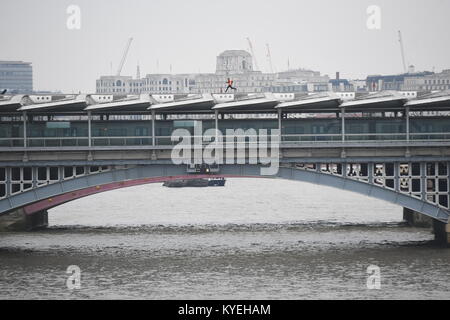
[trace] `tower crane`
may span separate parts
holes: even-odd
[[[120,76],[120,74],[121,72],[126,59],[127,54],[129,50],[131,43],[133,39],[134,38],[130,37],[127,42],[124,52],[122,56],[122,58],[117,71],[116,76]]]
[[[267,58],[269,65],[270,69],[270,73],[273,73],[274,72],[273,67],[271,55],[270,48],[268,43],[266,43],[267,53]]]
[[[405,60],[404,49],[402,38],[401,32],[399,29],[398,33],[400,46],[401,51],[402,61],[403,65],[404,73],[407,73],[407,69]]]
[[[259,70],[259,68],[257,62],[256,55],[255,55],[251,41],[249,37],[245,38],[247,39],[251,53],[253,57],[254,65],[254,70]]]

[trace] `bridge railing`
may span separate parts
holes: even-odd
[[[432,140],[450,140],[450,133],[412,133],[414,134],[410,134],[410,139],[413,140],[419,140],[423,141]]]
[[[23,147],[24,145],[24,139],[22,138],[0,138],[0,147]]]
[[[152,145],[152,136],[129,136],[125,137],[92,137],[92,146],[139,146]]]
[[[345,134],[344,136],[341,134],[286,134],[281,137],[282,142],[296,143],[307,142],[336,142],[341,141],[352,142],[377,141],[406,141],[407,139],[406,134],[398,133],[387,133],[382,134],[372,133],[357,133],[353,134]]]
[[[378,141],[389,142],[387,141],[408,143],[408,138],[406,134],[402,133],[348,133],[343,136],[340,134],[283,134],[281,137],[281,143],[295,144],[310,143],[319,143],[334,142],[339,143],[343,142],[350,143],[360,143]],[[153,136],[95,136],[91,138],[91,146],[95,147],[100,146],[151,146],[154,144],[160,146],[172,146],[178,144],[180,141],[172,141],[171,136],[156,136],[153,143]],[[26,139],[26,147],[38,147],[42,148],[49,147],[85,147],[89,146],[89,137],[30,137]],[[428,133],[411,133],[409,136],[409,141],[417,142],[438,141],[445,141],[450,142],[450,133],[434,132]],[[25,146],[23,137],[15,137],[13,138],[0,138],[0,147],[5,147],[12,148]],[[239,138],[245,138],[245,141],[252,140],[247,136],[234,135]],[[203,138],[203,136],[199,137],[191,136],[191,143],[195,144],[195,138]],[[227,137],[224,134],[223,141],[225,142]],[[212,135],[210,141],[215,140]],[[207,141],[202,144],[210,143]]]

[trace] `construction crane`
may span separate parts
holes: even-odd
[[[268,43],[266,43],[267,53],[267,59],[270,69],[270,73],[273,73],[274,72],[273,67],[271,55],[270,48]]]
[[[116,76],[120,76],[120,74],[121,72],[126,59],[127,54],[129,50],[131,43],[133,39],[132,37],[128,39],[124,52],[122,56],[122,58],[117,71]]]
[[[254,66],[254,70],[259,70],[259,68],[257,62],[256,55],[255,55],[251,41],[249,37],[245,38],[247,39],[251,53],[253,58]]]
[[[407,73],[407,69],[405,60],[404,49],[402,38],[401,32],[399,29],[398,33],[400,46],[401,51],[402,61],[403,65],[404,73]]]

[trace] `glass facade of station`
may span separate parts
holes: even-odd
[[[65,116],[65,120],[39,121],[29,118],[27,122],[27,145],[31,147],[48,146],[88,146],[88,120],[72,120]],[[152,123],[151,119],[139,120],[100,120],[98,116],[92,120],[91,125],[92,146],[125,145],[152,145]],[[404,117],[354,117],[345,119],[345,141],[384,140],[406,140],[406,121]],[[282,119],[282,142],[342,141],[342,123],[341,118],[332,118],[292,118]],[[441,140],[450,138],[450,122],[448,117],[440,116],[410,117],[410,140]],[[156,144],[163,145],[176,144],[169,139],[175,129],[185,129],[194,135],[194,126],[200,123],[203,131],[216,128],[214,119],[202,120],[186,120],[155,120],[155,134]],[[253,129],[257,130],[262,129],[278,129],[278,119],[219,119],[218,124],[220,131],[225,134],[227,129]],[[13,120],[6,121],[2,119],[0,123],[0,146],[23,146],[23,119],[18,117]]]

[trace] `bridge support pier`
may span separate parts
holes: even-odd
[[[45,228],[48,226],[48,214],[46,210],[42,211],[29,215],[25,214],[24,209],[19,209],[8,214],[0,216],[0,232],[17,232],[30,231]]]
[[[407,208],[403,208],[403,220],[407,222],[409,226],[423,228],[431,228],[433,225],[433,221],[434,219],[413,210]]]
[[[445,246],[450,247],[450,223],[445,223],[434,219],[433,224],[433,230],[435,237],[436,242]]]

